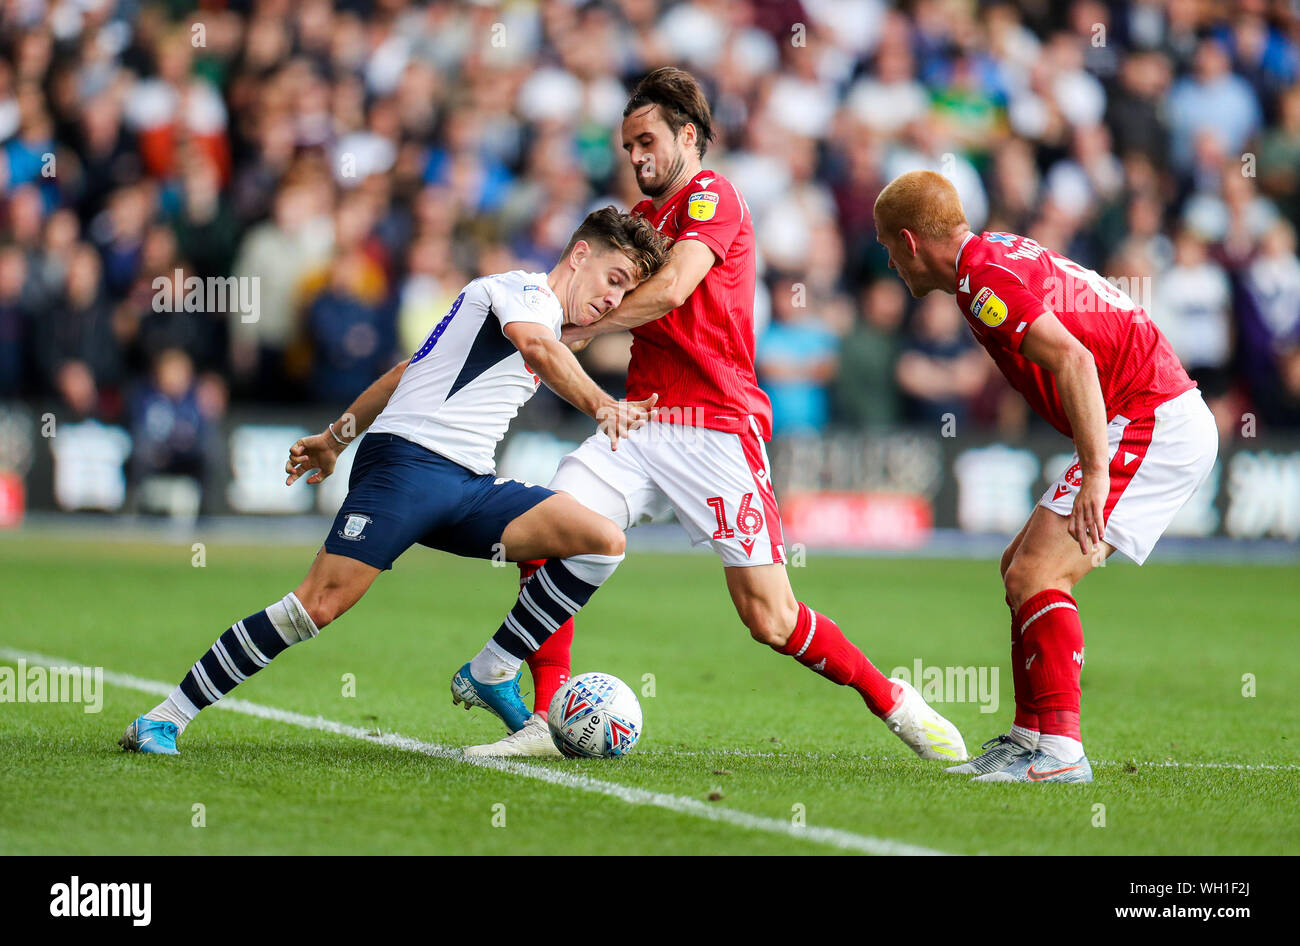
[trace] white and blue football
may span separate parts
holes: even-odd
[[[565,756],[573,758],[610,758],[624,755],[631,751],[640,738],[642,727],[642,711],[635,694],[621,679],[605,673],[589,672],[572,677],[554,696],[548,710],[548,722],[553,742]]]

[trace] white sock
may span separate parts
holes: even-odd
[[[481,651],[470,661],[470,675],[477,681],[489,684],[502,683],[514,678],[519,671],[523,661],[509,653],[489,639]]]
[[[1083,746],[1081,742],[1066,736],[1051,734],[1044,734],[1039,736],[1038,749],[1063,762],[1072,763],[1079,761],[1084,755]]]
[[[193,721],[198,711],[178,686],[163,702],[145,714],[145,718],[160,721],[170,721],[177,725],[179,732],[183,733],[188,724]]]
[[[1040,736],[1039,731],[1035,730],[1031,730],[1014,724],[1010,732],[1010,738],[1015,742],[1024,748],[1031,750],[1038,748]]]

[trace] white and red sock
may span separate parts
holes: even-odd
[[[869,709],[877,716],[883,718],[896,709],[902,698],[890,681],[870,662],[862,651],[846,638],[834,621],[799,602],[795,628],[786,644],[775,649],[840,685],[851,686],[862,696]]]
[[[574,632],[574,623],[571,617],[558,628],[538,649],[526,658],[533,679],[534,689],[534,712],[545,715],[555,694],[571,676],[571,649]],[[545,559],[519,563],[521,587],[545,563]]]
[[[1080,718],[1081,697],[1080,682],[1084,646],[1082,628],[1076,601],[1070,594],[1053,588],[1035,594],[1023,602],[1016,616],[1025,660],[1027,677],[1033,696],[1033,709],[1037,716],[1039,732],[1038,748],[1064,762],[1075,762],[1084,755],[1081,739]]]

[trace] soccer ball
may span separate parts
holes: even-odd
[[[554,744],[567,757],[607,758],[625,755],[636,745],[642,730],[642,711],[634,692],[618,678],[605,673],[591,672],[573,677],[554,695],[548,710],[548,723]]]

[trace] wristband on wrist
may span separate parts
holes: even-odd
[[[336,441],[336,442],[345,447],[348,446],[348,442],[339,437],[335,431],[331,422],[328,426],[328,430]]]

